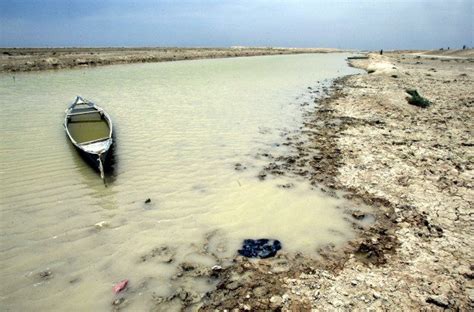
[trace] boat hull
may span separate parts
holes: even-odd
[[[99,155],[97,154],[89,153],[76,146],[74,146],[76,150],[84,161],[97,172],[100,173]],[[113,172],[115,162],[114,151],[114,143],[108,150],[102,154],[102,160],[104,172],[109,174]]]
[[[100,173],[102,179],[104,179],[104,173],[110,172],[113,168],[113,144],[114,146],[112,120],[108,114],[99,106],[78,96],[75,101],[65,112],[64,127],[68,138],[80,155],[92,168]]]

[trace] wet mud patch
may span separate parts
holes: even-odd
[[[139,262],[145,262],[154,261],[164,263],[171,263],[175,260],[176,252],[173,248],[166,246],[162,246],[153,249],[148,253],[141,256],[139,260]]]
[[[168,266],[169,270],[173,272],[167,283],[166,290],[154,291],[163,282],[158,278],[150,276],[137,281],[130,281],[126,288],[116,294],[111,302],[112,311],[126,311],[138,301],[148,298],[148,305],[154,311],[170,311],[186,309],[196,310],[202,304],[203,298],[209,290],[214,289],[223,270],[222,262],[230,262],[231,260],[226,258],[221,254],[225,252],[223,243],[224,238],[219,231],[211,231],[205,237],[205,242],[198,246],[194,245],[189,248],[190,252],[184,256],[175,248],[165,245],[156,247],[139,257],[136,265],[142,265],[146,263],[153,265],[159,264]]]
[[[284,285],[283,277],[292,276],[296,276],[301,272],[311,272],[313,269],[308,261],[303,257],[297,255],[293,256],[282,254],[275,258],[255,261],[249,260],[243,257],[237,257],[231,266],[221,271],[219,275],[219,282],[216,287],[216,290],[206,295],[203,299],[203,304],[201,311],[229,310],[238,309],[242,311],[279,311],[283,309],[284,305],[289,303],[289,297],[285,294],[287,290]],[[303,310],[310,309],[311,306],[309,302],[294,301],[290,305],[292,309]]]

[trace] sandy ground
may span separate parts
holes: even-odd
[[[322,53],[335,52],[340,51],[335,49],[313,48],[254,48],[237,47],[233,48],[0,48],[0,72],[18,72],[96,66],[119,64],[157,62],[209,58],[217,58],[251,56],[285,54],[312,53]]]
[[[440,58],[428,53],[430,57],[422,58],[416,53],[391,53],[387,55],[370,54],[370,59],[352,61],[352,65],[366,70],[372,74],[351,76],[335,81],[330,98],[320,100],[315,113],[309,116],[301,134],[288,138],[296,153],[285,158],[273,160],[265,170],[266,174],[297,174],[307,177],[316,185],[324,185],[327,191],[340,190],[347,192],[345,196],[372,205],[376,221],[370,228],[359,228],[359,237],[340,249],[328,248],[321,251],[322,259],[308,259],[303,256],[280,254],[276,259],[253,261],[237,258],[234,265],[219,272],[220,281],[216,291],[205,296],[202,310],[225,310],[342,311],[440,311],[444,310],[467,311],[474,309],[473,174],[474,164],[474,60],[470,49],[457,59]],[[406,89],[415,89],[433,103],[429,108],[422,108],[408,104]],[[352,217],[357,219],[369,217],[362,213],[352,212]]]

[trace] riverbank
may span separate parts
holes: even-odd
[[[365,310],[473,310],[474,282],[472,208],[474,204],[473,182],[474,156],[473,148],[474,66],[472,56],[453,59],[392,52],[385,55],[370,54],[368,60],[353,60],[350,65],[367,70],[371,74],[346,77],[335,82],[330,97],[319,101],[315,113],[308,116],[301,135],[288,138],[295,154],[273,161],[264,171],[268,174],[295,174],[303,176],[330,193],[336,190],[344,191],[346,197],[366,203],[374,208],[375,223],[368,229],[358,228],[360,237],[341,249],[327,248],[321,251],[321,259],[308,259],[301,255],[280,254],[276,259],[255,261],[237,258],[234,265],[220,272],[220,281],[216,290],[206,298],[203,310],[223,309],[300,311],[337,309],[342,311]],[[427,109],[408,104],[408,89],[415,89],[432,103]],[[352,212],[350,217],[358,219],[369,216]]]
[[[178,77],[162,69],[158,71],[169,83],[142,78],[141,66],[133,66],[118,77],[111,67],[93,72],[95,81],[78,77],[74,71],[56,72],[41,84],[42,79],[28,79],[28,85],[4,75],[8,83],[32,92],[6,93],[3,99],[14,118],[5,119],[5,127],[24,139],[46,165],[37,167],[30,157],[12,159],[13,169],[6,169],[10,202],[6,220],[19,220],[22,229],[35,229],[39,225],[47,232],[27,231],[18,238],[16,225],[9,229],[11,246],[41,238],[55,243],[31,243],[20,252],[12,248],[3,266],[16,273],[7,277],[8,289],[23,289],[1,303],[29,306],[29,298],[39,298],[34,304],[40,309],[58,300],[63,308],[85,304],[127,311],[142,305],[156,311],[200,308],[204,310],[344,310],[468,310],[473,308],[472,227],[473,112],[474,96],[472,89],[474,75],[471,56],[445,59],[437,56],[395,52],[352,61],[352,66],[365,69],[369,74],[345,77],[334,82],[331,88],[311,86],[300,102],[293,103],[307,114],[301,131],[284,131],[282,153],[249,155],[268,162],[259,174],[257,169],[249,175],[255,186],[249,194],[260,193],[258,178],[271,179],[270,175],[303,177],[331,196],[345,196],[352,199],[356,208],[363,203],[372,207],[372,212],[347,209],[345,216],[357,232],[357,238],[342,247],[325,246],[319,259],[288,253],[285,247],[272,259],[255,261],[240,257],[228,260],[220,232],[205,233],[205,242],[189,249],[195,256],[183,258],[178,252],[177,237],[165,235],[179,228],[181,241],[194,241],[195,232],[187,232],[180,221],[154,224],[170,203],[172,211],[207,220],[211,214],[184,211],[182,199],[189,195],[194,204],[198,194],[205,194],[211,179],[202,175],[208,173],[221,177],[215,184],[236,183],[240,190],[224,194],[226,199],[242,192],[240,183],[219,174],[210,155],[234,155],[221,153],[227,149],[220,142],[238,142],[242,127],[230,138],[217,137],[214,141],[219,148],[211,153],[206,150],[198,158],[176,161],[175,146],[186,146],[180,136],[166,135],[166,130],[201,129],[202,116],[209,117],[222,106],[228,106],[241,98],[228,99],[235,86],[235,67],[228,67],[228,80],[214,75],[215,71],[201,72],[199,77],[212,77],[216,81],[194,89],[183,88],[179,77],[191,77],[195,69],[185,66]],[[87,169],[70,162],[71,151],[61,149],[64,140],[56,134],[57,115],[48,113],[57,107],[55,90],[74,90],[79,80],[88,80],[86,91],[107,103],[122,100],[123,94],[115,91],[126,84],[128,98],[144,104],[138,112],[134,106],[125,105],[115,111],[123,120],[120,137],[131,143],[147,137],[150,142],[160,133],[160,144],[146,145],[147,153],[143,152],[143,144],[130,144],[117,155],[122,161],[121,176],[105,194],[103,186]],[[275,101],[249,101],[262,94],[271,94],[277,80],[270,80],[271,88],[265,89],[251,81],[244,89],[248,94],[231,116],[236,121],[266,113],[254,109]],[[294,63],[272,73],[272,77],[286,77],[278,88],[287,87],[289,81],[305,75],[304,82],[311,81],[316,69],[308,70],[309,61],[301,61],[296,69]],[[175,195],[165,203],[151,185],[169,185],[177,175],[194,182],[182,192],[180,183],[168,188]],[[172,98],[165,110],[175,113],[152,121],[161,128],[136,127],[156,113],[155,103],[164,98]],[[409,105],[406,89],[415,89],[434,104],[426,108]],[[216,114],[209,131],[196,132],[219,134],[228,128],[229,122]],[[24,101],[34,106],[45,102],[41,115],[16,111],[17,103]],[[110,292],[112,282],[130,278],[128,291],[115,295]],[[282,64],[283,57],[261,59],[275,63],[258,72],[252,64],[244,73],[263,73]],[[37,131],[49,136],[48,149],[32,139]],[[239,158],[224,167],[245,171],[246,163]],[[202,146],[192,135],[187,147],[197,146],[191,154],[202,152]],[[193,99],[209,99],[197,90],[219,95],[202,105]],[[71,248],[83,255],[72,262],[61,261],[69,257]],[[19,134],[16,125],[20,119],[28,125],[26,133]],[[166,171],[154,155],[171,160]],[[292,182],[278,187],[290,188],[284,198],[291,198]],[[308,98],[325,93],[312,106]],[[200,158],[201,171],[182,163],[195,164]],[[53,295],[59,291],[69,298],[66,302]],[[66,215],[68,222],[55,222],[57,215]],[[199,231],[208,229],[205,222],[196,222]],[[38,168],[39,174],[26,179],[31,169]],[[249,113],[241,115],[245,104],[250,104]],[[114,81],[107,85],[111,77],[121,78],[119,85]],[[25,146],[25,141],[12,140],[8,142]],[[268,82],[266,74],[253,79]],[[90,269],[89,263],[98,263],[98,269]],[[190,106],[174,105],[174,102],[194,104]],[[199,207],[215,207],[201,201]],[[164,141],[171,147],[170,152],[163,148]],[[71,199],[69,189],[79,195]],[[229,208],[227,199],[220,207]],[[241,203],[241,196],[230,202]],[[15,272],[26,272],[23,279]],[[151,203],[143,203],[144,198],[151,198]],[[314,219],[302,214],[298,218]],[[261,125],[257,118],[254,129]],[[268,112],[266,119],[276,114]],[[19,99],[20,93],[28,97]],[[51,258],[58,251],[63,253]]]
[[[0,72],[21,72],[96,66],[119,64],[160,62],[199,59],[205,59],[269,55],[315,53],[343,52],[337,49],[315,48],[257,48],[235,47],[233,48],[0,48]]]

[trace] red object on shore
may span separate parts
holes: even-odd
[[[129,280],[125,279],[126,280],[123,280],[114,286],[113,289],[114,293],[118,293],[127,287]]]

